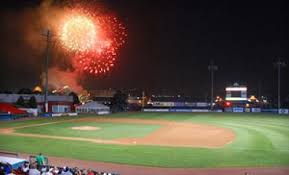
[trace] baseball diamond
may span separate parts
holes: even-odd
[[[41,152],[48,156],[61,157],[69,159],[73,159],[114,163],[119,164],[127,164],[137,166],[183,168],[214,168],[245,167],[288,167],[289,163],[289,118],[270,114],[246,114],[220,113],[119,113],[106,116],[90,116],[43,118],[18,121],[4,122],[0,123],[0,150],[32,154]]]

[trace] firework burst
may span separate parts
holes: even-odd
[[[70,50],[77,51],[84,51],[93,49],[95,45],[97,33],[96,27],[92,20],[88,17],[80,14],[74,14],[70,16],[69,16],[67,20],[63,25],[61,28],[60,39],[64,47]]]
[[[125,42],[126,35],[125,28],[117,19],[118,18],[108,15],[92,13],[93,10],[89,10],[81,8],[72,8],[66,12],[67,14],[64,19],[60,26],[59,30],[59,38],[63,48],[69,53],[73,55],[72,58],[72,62],[73,66],[78,72],[82,73],[95,74],[93,75],[103,74],[109,72],[115,64],[116,58],[117,60],[119,50]]]

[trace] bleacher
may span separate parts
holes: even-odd
[[[45,164],[40,166],[36,164],[36,156],[33,155],[29,156],[29,160],[19,158],[17,153],[1,152],[0,153],[0,175],[4,174],[25,175],[29,175],[29,171],[33,171],[34,173],[36,172],[42,175],[60,175],[58,174],[65,175],[117,175],[121,175],[118,173],[99,171],[98,172],[96,166],[91,169],[85,169],[77,167],[70,167],[68,166],[62,167],[51,165],[46,157],[45,160]]]

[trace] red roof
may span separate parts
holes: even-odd
[[[4,112],[14,114],[27,114],[27,112],[23,110],[18,109],[18,108],[13,105],[6,103],[0,103],[0,112]]]

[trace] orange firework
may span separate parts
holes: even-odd
[[[111,70],[115,63],[116,59],[118,55],[118,51],[125,42],[126,34],[124,26],[116,19],[118,18],[108,15],[96,15],[93,13],[91,13],[88,9],[79,8],[73,9],[67,12],[69,14],[64,18],[64,22],[60,26],[60,40],[64,48],[69,52],[73,54],[72,61],[73,66],[78,72],[92,74],[96,75],[105,73]]]

